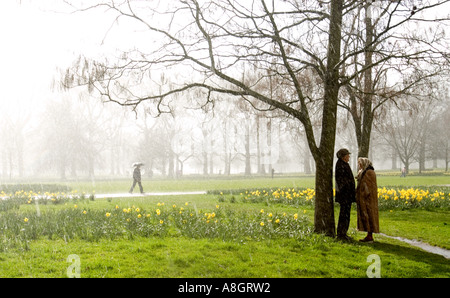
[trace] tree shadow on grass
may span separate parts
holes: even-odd
[[[370,247],[375,250],[384,252],[387,255],[381,256],[382,267],[399,266],[409,267],[413,266],[416,268],[414,274],[416,275],[410,277],[421,277],[425,278],[431,276],[435,276],[439,275],[442,277],[450,277],[450,260],[443,256],[425,251],[417,247],[411,246],[401,243],[396,244],[397,240],[392,240],[382,239],[381,241],[377,240],[373,243],[364,243],[358,242],[358,245]],[[396,255],[396,262],[389,258],[389,255]],[[401,260],[404,259],[405,263],[397,262]],[[414,266],[412,263],[419,264],[419,266]]]

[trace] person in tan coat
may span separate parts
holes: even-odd
[[[357,227],[359,231],[364,231],[368,233],[366,237],[359,241],[366,242],[373,242],[373,233],[379,233],[378,197],[377,193],[378,189],[377,185],[376,176],[373,166],[370,160],[366,158],[360,157],[358,160],[359,171],[357,177],[356,197],[357,211]]]

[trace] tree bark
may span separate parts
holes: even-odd
[[[366,33],[365,50],[365,67],[367,68],[364,72],[364,83],[363,106],[362,132],[358,141],[358,157],[368,157],[370,145],[370,139],[373,120],[372,102],[373,92],[373,88],[372,69],[370,66],[374,63],[372,58],[373,54],[373,45],[372,47],[373,39],[373,28],[371,12],[371,3],[367,1],[365,9],[366,14],[365,17],[365,29]]]
[[[316,233],[322,233],[328,236],[335,237],[334,207],[333,200],[333,162],[336,131],[337,111],[338,95],[340,87],[338,65],[340,61],[341,43],[341,31],[343,4],[343,0],[335,0],[331,2],[331,10],[329,30],[329,36],[326,73],[325,73],[323,117],[322,122],[322,129],[319,150],[312,150],[316,164],[316,178],[315,185],[316,191],[314,228]],[[310,145],[312,140],[309,140]]]

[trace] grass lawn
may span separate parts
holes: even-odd
[[[315,188],[315,177],[310,175],[286,176],[279,175],[273,179],[267,176],[257,176],[253,177],[237,176],[220,176],[213,179],[185,177],[177,180],[153,179],[144,178],[142,183],[145,192],[195,191],[227,190],[253,188],[274,187],[290,187]],[[122,193],[126,192],[131,188],[132,180],[128,179],[117,179],[111,180],[106,179],[94,181],[81,181],[77,182],[71,181],[65,183],[69,188],[88,193],[96,192],[97,193]],[[405,178],[401,178],[397,176],[387,175],[382,173],[377,176],[378,186],[402,186],[406,187],[415,186],[444,185],[450,184],[450,176],[409,176]]]
[[[137,238],[132,241],[124,240],[103,240],[94,243],[78,240],[71,241],[67,243],[62,240],[42,240],[33,242],[28,251],[14,251],[0,254],[1,266],[0,276],[5,277],[66,277],[68,267],[71,263],[67,261],[68,255],[75,254],[80,257],[80,277],[92,278],[137,277],[215,278],[294,277],[365,277],[368,266],[367,257],[372,254],[379,254],[381,262],[381,276],[387,278],[410,277],[449,277],[449,261],[439,257],[391,240],[384,240],[371,245],[355,243],[343,243],[318,236],[314,236],[302,241],[287,239],[243,242],[223,241],[216,239],[193,239],[181,237],[159,238]]]
[[[437,209],[435,210],[424,210],[413,209],[409,210],[383,211],[380,217],[380,224],[382,227],[383,233],[392,236],[396,236],[423,241],[431,245],[438,246],[450,250],[450,211]]]
[[[176,180],[154,179],[143,179],[142,183],[145,192],[160,192],[183,191],[207,191],[221,189],[239,189],[248,188],[277,187],[281,186],[292,187],[314,187],[314,177],[310,176],[295,176],[279,177],[272,179],[269,177],[258,177],[250,178],[242,176],[235,176],[227,177],[226,176],[216,179],[184,178]],[[129,191],[132,183],[131,179],[121,179],[119,180],[104,180],[92,182],[67,182],[66,185],[71,188],[90,193],[94,191],[97,193],[123,193]]]
[[[264,202],[248,203],[240,199],[239,194],[170,196],[84,200],[57,204],[39,205],[40,216],[36,217],[37,205],[33,203],[21,205],[17,208],[0,212],[0,219],[8,223],[2,227],[0,236],[0,277],[67,277],[67,271],[71,263],[67,256],[75,254],[80,258],[80,277],[216,277],[366,277],[366,271],[371,263],[366,260],[371,254],[379,255],[381,263],[381,277],[391,278],[404,277],[450,277],[450,260],[398,241],[377,235],[375,244],[366,244],[355,241],[348,243],[311,233],[314,210],[312,204],[296,205]],[[380,210],[380,230],[388,235],[420,240],[449,249],[450,221],[450,210],[438,208],[424,209],[408,209]],[[180,181],[146,181],[144,185],[146,191],[156,191],[249,189],[272,187],[314,187],[313,178],[280,177],[273,179],[260,177],[251,179],[218,179],[210,181],[199,179],[184,179]],[[104,181],[95,183],[95,189],[90,182],[70,184],[71,188],[87,192],[122,192],[129,187],[129,181]],[[169,225],[165,230],[141,230],[145,227],[138,222],[148,213],[155,220],[153,226]],[[404,185],[405,179],[379,176],[379,185]],[[428,176],[419,181],[412,181],[420,185],[446,184],[440,177]],[[32,225],[35,220],[42,220],[46,215],[50,219],[46,223],[53,232],[49,234]],[[356,231],[356,215],[353,207],[350,234],[355,240],[363,238],[364,234]],[[190,224],[195,233],[191,235],[182,228],[185,223]],[[119,235],[108,236],[110,229],[119,229]],[[280,224],[285,224],[283,229],[277,229],[276,219],[281,219]],[[122,222],[118,220],[114,225],[108,221],[122,216]],[[335,208],[335,216],[337,221],[339,207]],[[156,210],[161,210],[161,218],[156,216]],[[8,235],[17,235],[15,239],[10,240]],[[210,236],[214,229],[220,232]],[[210,223],[212,228],[202,228]],[[250,230],[238,230],[244,226]],[[7,234],[14,228],[16,233]],[[219,236],[228,232],[230,236]],[[299,229],[304,231],[296,235]]]

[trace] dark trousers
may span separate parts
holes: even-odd
[[[337,237],[347,236],[346,235],[349,228],[350,220],[351,203],[340,203],[340,210],[338,223],[337,232]]]
[[[136,184],[136,182],[139,186],[141,194],[142,192],[143,194],[143,189],[142,185],[140,181],[135,180],[134,179],[133,184],[129,192],[132,193],[134,188]]]

